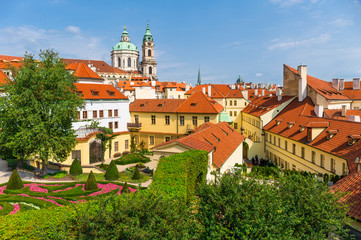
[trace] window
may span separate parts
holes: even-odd
[[[121,60],[122,59],[118,58],[118,67],[121,67]]]
[[[97,118],[97,111],[93,111],[93,118]]]
[[[278,147],[280,147],[280,138],[278,138]]]
[[[303,158],[304,160],[305,156],[305,148],[303,147],[301,147],[301,158]]]
[[[114,123],[110,122],[107,124],[109,125],[109,129],[113,129],[113,124]]]
[[[116,108],[114,111],[114,117],[118,117],[118,110]]]
[[[112,110],[108,110],[108,117],[112,117]]]
[[[99,91],[91,90],[92,95],[95,96],[99,96]]]
[[[128,67],[131,67],[131,58],[128,58]]]
[[[114,122],[114,128],[117,129],[118,129],[118,121]]]
[[[151,56],[151,50],[149,48],[148,52],[148,56]]]
[[[77,115],[77,119],[80,119],[80,112],[78,110]]]
[[[274,135],[274,139],[273,144],[276,145],[276,137]]]
[[[197,126],[197,116],[192,116],[192,122],[194,126]]]
[[[234,106],[237,106],[237,102],[238,101],[234,100]]]
[[[232,100],[229,101],[230,105],[231,107],[232,105]]]
[[[99,110],[99,117],[102,118],[103,118],[104,115],[104,111],[103,110]]]
[[[83,119],[87,119],[87,111],[83,111]]]
[[[325,158],[323,154],[321,154],[320,157],[320,165],[323,169],[324,168]]]
[[[336,163],[334,159],[332,157],[331,159],[331,165],[330,163],[331,167],[330,165],[331,168],[331,172],[335,173],[336,171]]]
[[[166,125],[170,125],[170,117],[171,116],[167,115],[165,117],[165,123]]]
[[[237,129],[238,128],[238,124],[236,123],[232,124],[234,125],[234,129]]]
[[[129,140],[125,140],[125,149],[129,149]]]
[[[151,124],[154,125],[156,124],[156,116],[155,115],[151,115]]]
[[[169,142],[170,141],[170,137],[165,137],[165,142]]]
[[[209,122],[209,116],[205,116],[204,118],[204,122]]]
[[[183,126],[184,126],[184,116],[180,116],[180,125]]]
[[[285,150],[288,151],[288,143],[285,139]]]
[[[292,153],[295,154],[296,154],[296,145],[294,144],[292,144]]]
[[[72,159],[73,161],[76,157],[81,163],[81,150],[73,150],[72,153]]]
[[[343,170],[343,175],[347,175],[347,170],[346,163],[343,163],[343,168],[342,172]]]
[[[139,115],[134,115],[134,121],[135,123],[139,123]]]
[[[311,161],[313,163],[315,163],[316,154],[313,150],[312,152]]]
[[[149,145],[154,145],[155,141],[155,137],[153,136],[149,136]]]
[[[119,142],[117,141],[118,142],[114,142],[114,151],[117,152],[119,151]]]
[[[152,67],[150,65],[149,70],[149,74],[152,74]]]
[[[232,111],[230,111],[230,116],[232,116]]]
[[[237,116],[237,111],[234,111],[234,116]]]

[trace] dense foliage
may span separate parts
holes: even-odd
[[[77,176],[83,173],[82,167],[80,161],[76,158],[75,158],[72,163],[70,167],[69,173],[73,176]]]
[[[7,184],[7,188],[5,189],[9,190],[20,189],[24,187],[23,183],[20,176],[19,175],[16,169],[14,169],[11,175]]]
[[[17,159],[22,160],[31,157],[39,156],[42,162],[44,176],[47,171],[48,160],[64,161],[76,144],[75,139],[75,132],[72,128],[72,122],[76,120],[78,108],[82,106],[83,102],[82,98],[75,93],[75,88],[74,83],[76,79],[70,72],[65,69],[65,65],[60,59],[57,53],[47,50],[40,53],[40,61],[35,60],[32,55],[26,55],[22,61],[19,69],[13,69],[13,80],[2,86],[5,94],[0,99],[0,143],[1,147],[11,151]]]
[[[135,167],[135,169],[134,173],[132,177],[133,180],[138,180],[142,177],[140,175],[139,168],[137,167]]]
[[[208,154],[206,151],[196,150],[189,151],[167,157],[160,159],[155,173],[153,178],[154,182],[152,183],[151,188],[169,197],[178,197],[184,200],[189,201],[195,193],[197,186],[205,183],[208,163]]]
[[[142,163],[146,163],[150,162],[150,161],[149,157],[144,156],[143,154],[137,153],[133,153],[131,154],[123,155],[123,156],[115,160],[114,160],[117,165],[125,165],[133,163],[138,163],[138,162]]]
[[[116,180],[120,177],[118,169],[114,161],[111,161],[110,165],[109,166],[106,171],[105,175],[105,179],[107,180],[114,181],[112,180]]]
[[[89,175],[86,183],[84,188],[86,188],[84,189],[88,191],[93,190],[97,190],[98,188],[96,180],[94,175],[92,171],[91,171]]]

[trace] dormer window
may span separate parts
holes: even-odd
[[[196,106],[198,104],[196,103],[191,103],[191,106]]]
[[[115,94],[115,92],[113,91],[109,91],[107,90],[108,95],[110,96],[114,96]]]
[[[310,142],[312,141],[312,128],[307,128],[307,141]]]
[[[358,141],[361,137],[360,135],[351,134],[353,135],[349,135],[348,138],[348,145],[350,146],[354,145],[357,141],[357,139]]]
[[[99,91],[91,90],[92,95],[95,96],[99,96]]]
[[[338,132],[338,130],[328,130],[326,134],[327,141],[328,140],[329,140],[335,136]]]
[[[277,127],[283,120],[284,119],[277,119],[276,122]]]
[[[144,107],[146,105],[144,104],[140,104],[140,107]]]
[[[295,122],[288,122],[287,125],[288,123],[288,128],[292,128],[290,127],[294,126]]]
[[[164,105],[164,103],[160,103],[162,104],[158,104],[158,107],[163,107]]]
[[[83,92],[81,91],[75,91],[75,92],[78,96],[82,96],[83,94]]]
[[[302,132],[304,131],[306,127],[303,125],[299,125],[299,131]]]

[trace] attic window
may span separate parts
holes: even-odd
[[[198,104],[196,103],[191,103],[191,106],[196,106]]]
[[[288,122],[287,125],[288,123],[288,128],[290,128],[296,123],[294,122]]]
[[[329,140],[335,136],[338,132],[338,130],[328,130],[326,134],[327,140]]]
[[[158,107],[163,107],[164,105],[164,103],[160,103],[162,104],[158,104]]]
[[[75,91],[75,93],[79,96],[80,96],[84,93],[81,91]]]
[[[99,96],[99,91],[91,90],[92,95],[95,96]]]
[[[114,96],[115,94],[115,92],[113,91],[107,91],[108,95],[110,96]]]
[[[348,138],[348,145],[350,145],[350,146],[355,144],[357,141],[357,140],[361,139],[361,136],[359,135],[351,134],[353,135],[349,135]]]
[[[140,104],[140,107],[144,107],[146,105],[144,104]]]
[[[300,127],[299,131],[302,132],[305,130],[305,126],[303,125],[299,125],[299,129]]]
[[[276,121],[276,125],[278,125],[284,120],[282,119],[277,119]]]
[[[211,133],[217,140],[219,143],[220,141],[220,140],[215,134]]]

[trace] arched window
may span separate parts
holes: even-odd
[[[118,58],[118,67],[121,67],[121,60],[122,59]]]
[[[152,67],[150,65],[149,70],[149,74],[152,74]]]
[[[131,58],[128,58],[128,67],[131,67]]]
[[[148,56],[151,56],[151,50],[149,48],[148,52]]]

